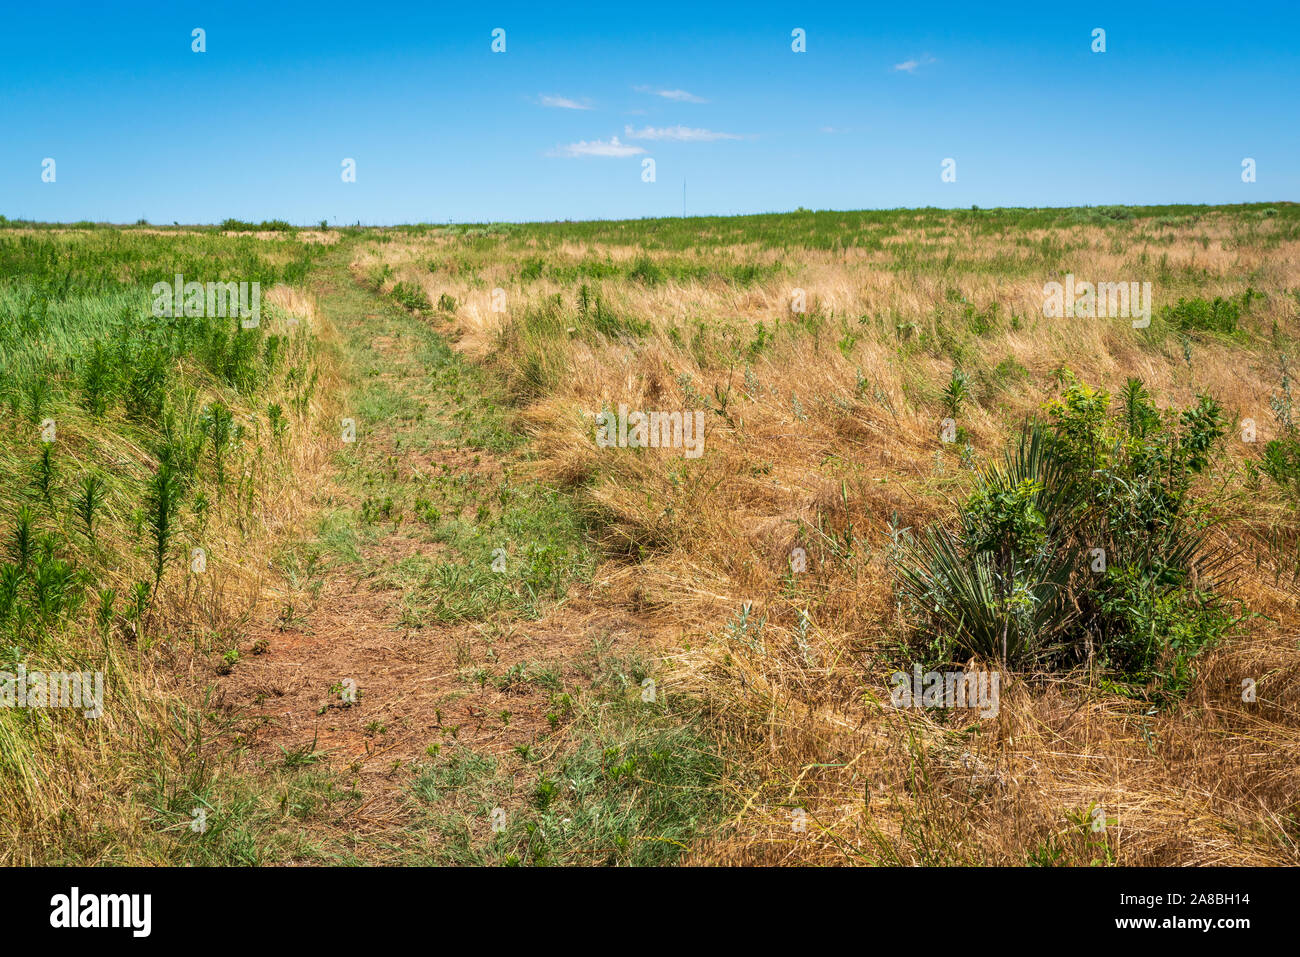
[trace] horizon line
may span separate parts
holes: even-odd
[[[793,209],[755,212],[629,217],[600,217],[581,219],[418,221],[386,223],[335,223],[322,226],[323,220],[312,223],[294,223],[278,218],[254,222],[230,217],[219,222],[152,222],[142,218],[134,222],[83,219],[71,220],[33,220],[0,214],[0,226],[38,226],[144,228],[221,228],[228,223],[239,223],[239,228],[230,227],[225,231],[274,231],[278,229],[329,229],[439,227],[531,226],[536,225],[726,219],[832,213],[840,214],[906,212],[1032,212],[1113,209],[1139,210],[1194,209],[1244,209],[1252,207],[1295,206],[1300,200],[1261,200],[1247,203],[1099,203],[1053,206],[913,206],[834,208],[809,208],[800,206]]]

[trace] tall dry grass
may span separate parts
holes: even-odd
[[[597,576],[599,594],[673,627],[678,638],[658,650],[668,667],[668,693],[694,695],[733,764],[726,783],[739,809],[722,835],[693,854],[700,863],[1116,863],[1126,865],[1300,863],[1300,702],[1297,698],[1297,502],[1243,468],[1260,448],[1235,440],[1237,420],[1253,418],[1262,444],[1277,431],[1270,405],[1300,330],[1300,243],[1291,227],[1230,208],[1178,219],[998,232],[938,211],[906,217],[882,244],[825,249],[738,243],[672,249],[628,239],[547,240],[544,228],[487,244],[450,230],[383,240],[366,245],[352,261],[355,273],[388,288],[400,280],[458,302],[454,315],[431,312],[465,351],[495,366],[513,386],[542,480],[574,490],[589,506],[609,557]],[[1197,493],[1222,519],[1221,534],[1246,556],[1235,594],[1249,613],[1233,639],[1201,654],[1193,687],[1181,704],[1163,710],[1125,695],[1104,673],[1016,674],[1004,685],[999,716],[888,709],[888,674],[916,656],[916,636],[894,597],[892,535],[952,520],[971,475],[938,437],[942,391],[957,364],[971,376],[972,399],[958,419],[976,462],[999,454],[1011,434],[1057,392],[1065,372],[1112,391],[1139,376],[1164,407],[1184,407],[1205,390],[1222,402],[1234,426]],[[1124,320],[1048,319],[1042,315],[1042,286],[1069,273],[1093,281],[1154,281],[1156,312],[1179,298],[1266,294],[1250,308],[1238,338],[1181,333],[1159,318],[1141,332]],[[623,403],[633,410],[707,410],[705,455],[692,462],[673,450],[599,449],[591,414]],[[615,315],[647,324],[639,333],[595,334],[575,311],[579,284],[549,268],[644,259],[665,264],[667,279],[642,283],[620,273],[586,282]],[[671,265],[683,261],[704,266],[751,262],[769,267],[755,283],[672,278]],[[1241,679],[1257,681],[1258,702],[1241,701]],[[790,571],[795,547],[808,553],[807,573]],[[549,267],[525,279],[523,264],[539,255]],[[806,291],[806,313],[790,312],[795,287]],[[806,832],[791,827],[796,806],[810,815]],[[505,290],[507,311],[492,310],[492,290]]]

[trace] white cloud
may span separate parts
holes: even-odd
[[[628,139],[667,140],[687,142],[704,142],[720,140],[738,140],[743,138],[741,135],[687,127],[681,125],[657,128],[648,126],[638,130],[629,125],[625,127],[625,134]]]
[[[639,86],[634,88],[639,92],[648,93],[667,99],[680,102],[699,103],[707,103],[706,99],[681,89],[667,89],[657,90],[647,86]]]
[[[576,157],[608,157],[619,158],[632,156],[644,153],[644,149],[640,147],[621,143],[616,135],[607,142],[601,140],[591,141],[581,141],[559,147],[551,152],[551,156]]]
[[[567,97],[548,95],[541,95],[538,100],[542,106],[574,110],[587,110],[592,109],[590,105],[585,103],[576,101]]]
[[[929,65],[938,61],[935,58],[927,54],[919,58],[913,58],[894,65],[893,70],[896,71],[906,72],[910,74],[914,73],[919,67]]]

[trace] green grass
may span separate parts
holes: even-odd
[[[200,659],[230,646],[230,616],[243,610],[217,600],[227,541],[253,542],[288,447],[305,431],[319,348],[302,325],[290,332],[275,307],[263,300],[261,326],[244,330],[236,317],[159,318],[153,314],[151,284],[182,274],[190,281],[295,282],[306,276],[319,250],[292,241],[110,230],[21,234],[0,229],[0,466],[13,478],[0,493],[0,641],[15,668],[104,672],[106,724],[100,727],[63,712],[5,708],[0,716],[0,815],[23,830],[25,844],[38,859],[73,861],[170,853],[150,839],[118,833],[98,847],[105,824],[48,815],[82,774],[100,781],[104,790],[96,807],[107,819],[129,812],[133,790],[149,780],[191,779],[195,793],[212,783],[212,770],[154,727],[153,702],[134,685],[159,663],[155,649],[180,646]],[[209,554],[206,578],[187,573],[190,549],[201,544]],[[199,599],[207,587],[207,615],[175,614],[175,607]]]
[[[551,269],[561,281],[607,278],[636,271],[637,262],[617,265],[591,256],[570,267],[550,266],[544,251],[566,244],[584,243],[642,247],[646,250],[683,253],[749,243],[774,250],[862,248],[883,250],[885,243],[921,226],[927,230],[927,242],[909,242],[896,247],[896,268],[901,270],[942,271],[962,262],[940,243],[951,230],[973,229],[977,235],[1004,235],[1035,230],[1057,230],[1098,225],[1133,240],[1148,237],[1157,244],[1165,226],[1190,225],[1227,211],[1244,239],[1265,221],[1279,229],[1278,241],[1300,237],[1300,205],[1287,203],[1228,206],[1171,206],[960,209],[828,210],[718,217],[678,217],[631,220],[512,224],[498,223],[443,225],[421,224],[395,227],[386,232],[395,240],[403,234],[455,236],[460,262],[476,270],[502,250],[529,250],[534,259],[521,278],[535,280]],[[1024,256],[974,264],[979,271],[1024,274],[1060,264],[1081,242],[1054,237],[1020,240]],[[737,260],[733,277],[746,277],[746,265]],[[725,268],[711,271],[716,278],[726,278]],[[692,275],[685,266],[680,275]]]
[[[733,806],[731,792],[724,786],[725,764],[717,746],[697,731],[692,702],[660,694],[655,702],[642,701],[641,683],[650,667],[640,659],[599,656],[593,661],[589,684],[571,689],[575,703],[558,752],[535,759],[513,760],[507,769],[503,761],[457,746],[422,769],[411,790],[421,814],[415,829],[418,843],[412,863],[441,865],[667,865],[676,863],[700,836],[715,833]],[[491,830],[492,811],[506,808],[504,831]],[[543,742],[537,752],[552,750]]]
[[[532,482],[489,470],[486,463],[498,456],[514,462],[527,454],[499,382],[453,350],[413,307],[411,313],[374,299],[360,288],[339,290],[339,314],[370,317],[346,329],[361,379],[347,406],[358,422],[358,444],[344,453],[344,478],[361,503],[349,516],[365,544],[398,530],[433,546],[439,558],[368,567],[367,573],[404,590],[404,619],[409,622],[480,620],[499,615],[539,618],[546,607],[563,598],[570,583],[589,580],[595,561],[586,517],[578,511],[570,497]],[[379,447],[379,433],[400,435],[396,443]],[[377,336],[392,344],[387,350],[376,345]],[[451,450],[449,462],[437,459]]]

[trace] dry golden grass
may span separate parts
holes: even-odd
[[[1300,863],[1300,718],[1296,573],[1297,505],[1273,486],[1250,481],[1240,466],[1259,452],[1230,435],[1201,493],[1225,519],[1223,534],[1249,556],[1234,594],[1250,613],[1238,637],[1202,654],[1195,684],[1181,705],[1161,711],[1117,694],[1097,675],[1016,675],[1005,685],[997,718],[895,711],[880,704],[910,630],[893,603],[889,529],[949,521],[970,484],[955,455],[941,453],[938,398],[959,351],[976,399],[961,418],[978,460],[998,455],[1011,432],[1057,391],[1062,369],[1113,391],[1130,376],[1140,376],[1162,406],[1186,406],[1203,390],[1217,396],[1230,419],[1254,418],[1262,444],[1275,434],[1269,398],[1280,390],[1279,356],[1297,341],[1300,243],[1227,211],[1180,224],[1140,223],[1137,231],[1090,225],[992,235],[933,212],[876,247],[826,250],[709,244],[677,251],[573,239],[504,241],[484,253],[448,232],[369,243],[352,261],[356,276],[417,283],[434,303],[445,293],[459,303],[448,329],[462,350],[499,368],[518,393],[542,480],[574,490],[590,504],[611,557],[596,577],[608,601],[655,615],[679,636],[658,650],[668,669],[668,693],[694,695],[733,764],[728,780],[740,809],[723,836],[692,853],[695,863],[1114,863],[1129,865]],[[1042,317],[1042,285],[1068,272],[1091,281],[1156,281],[1155,310],[1181,296],[1237,296],[1249,286],[1267,295],[1244,319],[1250,337],[1238,340],[1138,333],[1124,320],[1055,320]],[[557,294],[571,316],[578,283],[520,278],[521,263],[532,255],[562,267],[587,260],[765,264],[774,269],[749,287],[716,280],[639,283],[620,278],[589,282],[616,314],[649,323],[644,336],[594,336],[562,322],[557,333],[535,332],[527,319]],[[650,410],[719,407],[709,413],[705,455],[692,462],[673,449],[637,453],[596,447],[592,414],[603,406]],[[1060,269],[1032,271],[1035,252],[1049,242],[1069,248]],[[997,316],[982,335],[961,329],[963,304]],[[807,549],[808,573],[792,577],[788,560],[794,547]],[[915,268],[892,268],[899,247],[917,247]],[[794,287],[807,291],[807,314],[790,315]],[[1240,681],[1258,681],[1258,703],[1241,702]],[[761,322],[771,339],[768,348],[747,355]],[[810,814],[806,834],[791,830],[795,805]],[[507,312],[492,312],[492,289],[506,290]],[[1090,829],[1094,807],[1111,821],[1103,834]],[[429,268],[463,253],[470,266]],[[742,635],[736,622],[747,603],[750,625]]]

